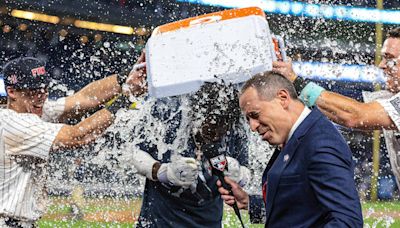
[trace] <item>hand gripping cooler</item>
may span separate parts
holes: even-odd
[[[254,74],[264,72],[272,69],[272,61],[276,58],[269,27],[263,11],[256,7],[228,10],[186,19],[156,27],[146,45],[146,55],[149,92],[151,96],[158,97],[173,96],[197,91],[204,82],[222,79],[226,82],[237,83],[244,82]]]

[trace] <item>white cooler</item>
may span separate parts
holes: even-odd
[[[228,10],[187,19],[159,26],[153,32],[146,45],[146,56],[149,91],[150,95],[157,98],[184,94],[196,91],[206,81],[213,81],[221,79],[228,83],[239,83],[245,81],[255,74],[272,69],[272,61],[276,58],[269,27],[263,11],[259,8],[252,7],[240,9]]]

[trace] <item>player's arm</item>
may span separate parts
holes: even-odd
[[[71,148],[88,144],[94,140],[105,131],[106,128],[111,125],[113,121],[118,110],[122,108],[128,108],[131,103],[126,95],[121,95],[108,107],[98,111],[94,114],[75,125],[64,125],[58,132],[52,144],[51,148],[53,151],[56,150],[66,148]]]
[[[37,116],[32,114],[25,115],[15,114],[6,118],[4,125],[4,144],[6,149],[6,153],[12,156],[24,156],[40,158],[44,160],[48,159],[49,152],[59,150],[57,149],[71,148],[84,145],[90,143],[108,127],[112,122],[114,118],[113,111],[103,109],[76,125],[69,125],[49,123],[42,120]]]
[[[142,94],[145,89],[145,86],[138,86],[138,81],[141,81],[145,73],[143,68],[131,71],[131,68],[128,67],[117,74],[112,75],[100,80],[95,81],[89,84],[75,94],[70,96],[65,99],[65,105],[63,114],[59,118],[59,122],[64,122],[68,118],[74,118],[82,116],[86,112],[91,109],[96,108],[108,101],[121,92],[122,89],[121,86],[124,82],[127,84],[132,94],[135,95]],[[144,63],[145,59],[143,52],[136,64]]]
[[[88,144],[94,140],[98,136],[109,126],[110,126],[115,116],[109,111],[105,109],[102,109],[79,123],[75,125],[64,125],[60,130],[54,140],[52,146],[52,150],[55,151],[59,149],[71,148]]]
[[[363,103],[336,93],[328,91],[314,83],[309,82],[296,75],[293,70],[291,61],[286,62],[273,62],[273,70],[283,75],[288,79],[293,82],[297,91],[300,95],[300,99],[309,107],[316,105],[328,118],[337,123],[348,127],[360,129],[378,129],[382,127],[386,129],[397,129],[392,120],[381,104],[377,102]]]
[[[318,107],[328,118],[337,123],[348,127],[360,129],[378,129],[382,127],[386,129],[397,129],[389,116],[380,103],[375,101],[367,103],[362,103],[350,98],[341,95],[336,93],[327,91],[323,91],[317,99],[316,104]]]
[[[4,144],[6,149],[6,153],[11,156],[20,156],[40,158],[40,159],[47,160],[51,151],[57,151],[58,149],[69,148],[80,146],[90,143],[93,139],[104,131],[112,122],[114,118],[113,111],[103,109],[76,125],[68,125],[51,123],[41,120],[37,115],[31,114],[24,114],[14,113],[8,116],[4,120]]]
[[[93,82],[89,84],[79,91],[73,95],[66,97],[65,102],[65,107],[63,115],[60,117],[60,121],[65,119],[66,117],[71,118],[81,116],[85,112],[90,109],[95,108],[111,99],[121,91],[121,89],[117,81],[117,75],[112,75],[103,79]]]

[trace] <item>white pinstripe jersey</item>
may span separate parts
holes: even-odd
[[[363,92],[364,101],[368,102],[369,101],[375,100],[380,103],[398,129],[400,129],[400,93],[395,94],[389,93],[391,92],[384,90],[374,92]],[[399,130],[389,130],[383,129],[384,136],[385,138],[386,148],[388,152],[390,162],[393,174],[395,175],[398,187],[400,187],[400,137]]]
[[[44,120],[56,119],[64,111],[65,99],[62,98],[56,101],[46,101],[43,107],[43,115],[42,119],[38,116],[34,114],[24,113],[18,113],[9,109],[0,109],[0,211],[0,215],[11,217],[25,221],[33,221],[38,219],[43,213],[46,205],[47,195],[45,186],[46,182],[46,171],[50,148],[54,139],[63,125],[54,123],[45,122]]]

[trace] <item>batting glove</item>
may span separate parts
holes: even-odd
[[[193,158],[187,158],[183,157],[175,161],[169,163],[165,163],[161,164],[157,174],[158,179],[160,182],[176,186],[188,187],[197,181],[198,173],[199,175],[198,165],[197,161]]]
[[[249,169],[247,167],[243,166],[240,165],[238,161],[234,158],[230,157],[227,157],[227,169],[224,170],[225,177],[226,176],[230,178],[240,185],[242,187],[246,185],[249,181],[251,176],[250,173],[251,173]]]

